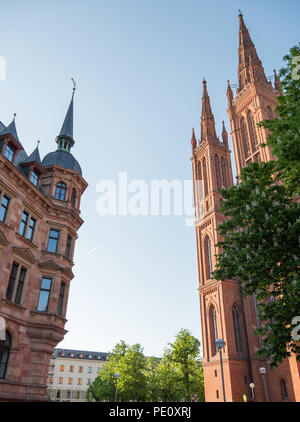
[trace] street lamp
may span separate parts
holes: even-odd
[[[252,381],[249,385],[249,386],[251,389],[253,401],[255,398],[254,391],[255,385]]]
[[[215,341],[215,345],[219,352],[220,356],[221,374],[222,379],[223,395],[223,399],[225,403],[226,401],[225,393],[224,376],[223,370],[222,353],[222,348],[224,348],[225,344],[224,340],[222,339],[218,339]]]
[[[267,382],[266,377],[266,369],[263,365],[259,370],[263,377],[265,393],[266,397],[266,402],[269,402],[270,401],[269,398]]]
[[[119,377],[120,379],[120,374],[116,373],[114,373],[114,378],[116,383],[115,388],[115,402],[117,402],[117,384]]]

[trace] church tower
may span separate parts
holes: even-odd
[[[254,331],[259,324],[255,298],[251,296],[243,297],[242,288],[237,280],[215,280],[210,276],[215,268],[215,256],[219,251],[216,245],[221,239],[216,227],[224,220],[224,216],[220,211],[221,196],[218,192],[221,187],[229,188],[233,183],[228,136],[223,122],[222,143],[216,135],[215,125],[205,80],[203,86],[201,126],[201,137],[198,143],[193,129],[192,138],[192,161],[194,188],[194,202],[199,281],[199,293],[202,330],[203,362],[206,401],[224,401],[222,385],[220,358],[215,345],[216,338],[224,339],[225,345],[222,351],[222,355],[226,401],[242,401],[245,394],[248,401],[300,401],[299,367],[294,358],[285,361],[272,372],[269,366],[269,362],[258,359],[256,352],[261,346],[262,339],[254,335]],[[275,88],[266,77],[262,65],[244,22],[242,14],[240,14],[238,84],[235,98],[229,83],[227,88],[228,108],[237,172],[238,177],[242,168],[252,161],[268,161],[274,158],[269,147],[263,149],[258,146],[266,141],[265,129],[255,126],[259,121],[275,117],[276,96],[280,94],[279,81],[275,71]],[[264,366],[267,375],[262,375],[260,370]],[[254,389],[249,388],[254,383]]]

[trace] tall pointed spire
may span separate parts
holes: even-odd
[[[239,62],[238,70],[239,86],[240,91],[244,86],[251,82],[255,81],[259,81],[262,83],[267,83],[262,64],[258,56],[254,43],[253,43],[248,30],[243,19],[243,15],[240,11],[238,18],[239,18],[239,46],[238,50]]]
[[[212,112],[210,103],[210,99],[208,95],[206,83],[206,81],[204,78],[203,83],[203,89],[202,104],[201,127],[201,141],[206,140],[212,140],[214,141],[217,137],[215,128],[215,124],[214,117]]]
[[[74,144],[75,142],[73,138],[73,111],[74,95],[76,88],[74,80],[72,79],[74,85],[70,104],[67,111],[61,130],[59,135],[56,139],[56,141],[58,145],[57,149],[62,150],[68,151],[69,152],[71,148]]]
[[[0,131],[0,135],[11,135],[22,147],[22,145],[18,137],[18,136],[15,123],[15,118],[16,114],[14,114],[14,117],[11,123],[6,127],[3,125],[4,126],[1,132]]]

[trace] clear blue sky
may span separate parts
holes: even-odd
[[[191,179],[190,148],[191,129],[194,125],[199,138],[202,80],[206,76],[218,133],[221,133],[221,122],[224,118],[228,129],[226,90],[227,78],[234,84],[237,79],[238,11],[240,7],[268,76],[281,67],[283,55],[300,39],[300,1],[249,1],[151,0],[23,1],[3,2],[1,8],[0,53],[7,61],[7,81],[0,81],[0,120],[8,124],[16,111],[18,134],[27,152],[31,152],[40,138],[41,157],[56,147],[55,138],[59,131],[71,96],[71,76],[76,79],[78,87],[75,98],[74,147],[72,151],[80,163],[89,186],[82,199],[82,215],[85,222],[79,233],[75,257],[74,278],[71,285],[66,329],[70,330],[59,347],[109,351],[120,338],[130,343],[141,342],[147,355],[161,355],[164,347],[182,327],[190,329],[194,336],[201,337],[194,228],[184,226],[184,216],[132,217],[98,217],[96,210],[96,185],[100,179],[117,179],[118,171],[128,171],[128,179],[180,179]],[[94,253],[87,253],[100,244]]]

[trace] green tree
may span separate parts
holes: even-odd
[[[227,190],[221,190],[223,198],[221,209],[228,218],[217,227],[223,239],[218,245],[222,251],[217,257],[217,268],[213,275],[218,280],[235,279],[240,281],[245,295],[256,295],[261,326],[255,333],[263,336],[263,346],[259,352],[260,357],[271,357],[271,366],[275,366],[292,352],[299,354],[300,348],[292,337],[291,328],[291,323],[294,317],[299,315],[300,303],[300,288],[299,267],[300,263],[299,248],[300,220],[300,208],[296,202],[290,200],[289,189],[278,180],[280,176],[276,171],[276,162],[271,161],[266,163],[251,163],[241,171],[241,182]]]
[[[108,361],[89,388],[88,391],[88,397],[97,401],[114,401],[115,391],[115,383],[114,374],[117,373],[121,376],[118,381],[118,401],[128,401],[132,400],[141,401],[145,399],[147,390],[146,367],[146,359],[143,353],[142,347],[138,344],[129,346],[123,341],[119,342],[108,356]]]
[[[198,339],[191,335],[190,331],[186,329],[181,329],[177,335],[176,335],[174,343],[169,343],[168,347],[165,352],[166,361],[172,362],[175,366],[180,382],[184,388],[184,395],[186,400],[191,401],[192,394],[197,394],[201,391],[201,384],[203,384],[203,378],[199,376],[202,374],[198,369],[199,366],[197,360],[200,350],[200,343]]]

